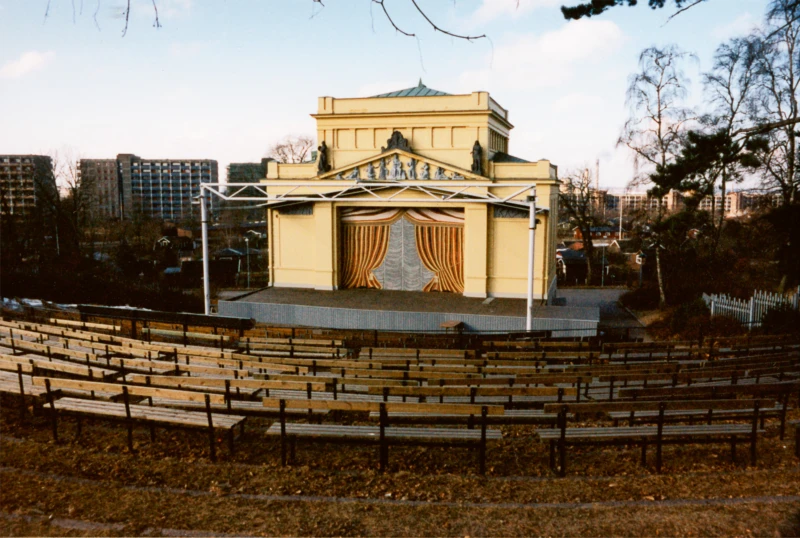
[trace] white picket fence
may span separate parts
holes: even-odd
[[[800,285],[793,294],[784,295],[762,291],[755,291],[753,296],[749,300],[739,299],[723,294],[708,295],[704,293],[702,297],[709,309],[712,317],[723,316],[735,319],[749,328],[760,327],[763,315],[769,310],[788,307],[798,310],[800,306]]]

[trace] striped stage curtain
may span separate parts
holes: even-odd
[[[342,225],[342,239],[344,250],[347,254],[342,260],[341,287],[345,289],[352,288],[374,288],[381,289],[382,285],[374,275],[373,270],[381,266],[387,254],[389,241],[390,224],[364,225]]]
[[[435,275],[422,291],[443,291],[459,293],[463,293],[464,289],[463,264],[463,225],[420,225],[415,223],[417,251],[425,267]]]

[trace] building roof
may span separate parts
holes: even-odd
[[[490,160],[496,163],[530,163],[530,161],[517,157],[508,154],[503,152],[496,152]]]
[[[420,78],[418,86],[376,95],[371,97],[377,98],[396,97],[416,97],[439,96],[447,96],[452,94],[450,94],[429,88],[423,84],[422,80]]]

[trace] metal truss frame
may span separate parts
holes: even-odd
[[[272,207],[312,202],[332,202],[353,200],[361,202],[440,203],[464,204],[468,203],[489,204],[529,210],[529,248],[528,255],[527,330],[531,330],[532,324],[536,214],[550,211],[536,206],[536,184],[521,184],[517,182],[495,182],[460,180],[365,181],[357,180],[316,181],[302,180],[266,180],[258,183],[201,183],[200,197],[203,256],[204,303],[206,316],[211,313],[211,307],[208,238],[208,195],[227,201],[255,202],[264,207]],[[499,188],[511,188],[508,194],[501,196],[490,191]],[[269,187],[279,187],[282,193],[268,193]],[[418,197],[400,197],[401,193],[417,193]],[[365,194],[370,196],[360,198],[354,198]]]
[[[440,180],[388,181],[314,181],[268,180],[260,183],[201,183],[201,191],[225,201],[255,202],[266,207],[311,202],[332,202],[352,200],[361,201],[419,203],[478,203],[500,205],[526,210],[529,205],[525,199],[515,199],[535,191],[535,184],[521,184],[517,182],[495,182]],[[512,188],[509,193],[501,196],[489,191],[498,188]],[[278,193],[269,193],[270,187],[278,187],[285,191]],[[416,197],[400,196],[406,193],[417,193]],[[542,208],[537,208],[537,212],[547,212]],[[365,194],[370,196],[361,198],[354,198]]]

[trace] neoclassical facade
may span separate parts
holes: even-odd
[[[456,293],[471,297],[527,297],[529,232],[529,196],[535,186],[537,201],[537,225],[535,241],[534,298],[549,300],[554,296],[556,275],[555,252],[558,193],[557,168],[545,160],[531,162],[509,155],[510,114],[484,91],[454,96],[428,88],[421,83],[416,87],[367,98],[320,97],[315,117],[319,144],[316,162],[297,164],[268,163],[266,178],[259,187],[271,198],[267,207],[270,281],[277,287],[298,287],[325,290],[364,288]]]

